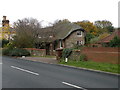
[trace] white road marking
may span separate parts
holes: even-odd
[[[81,87],[71,84],[66,82],[61,82],[64,84],[77,88],[85,90],[88,90]]]
[[[13,68],[26,72],[36,75],[40,75],[39,74],[31,71],[20,68],[19,67],[11,66]]]

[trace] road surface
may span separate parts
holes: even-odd
[[[37,62],[30,61],[26,60],[17,59],[8,57],[3,57],[2,60],[2,87],[5,88],[79,88],[85,90],[86,90],[89,88],[118,88],[118,76],[114,75],[112,75],[101,73],[93,72],[89,71],[81,70],[78,69],[61,66],[56,65],[52,64],[48,64]]]

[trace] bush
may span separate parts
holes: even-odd
[[[16,48],[12,49],[8,48],[7,49],[3,49],[3,55],[12,56],[29,56],[30,55],[30,51],[29,53],[28,51],[24,49]]]
[[[9,52],[10,53],[12,49],[3,49],[2,52],[3,55],[5,55],[9,56]]]
[[[72,53],[72,49],[70,48],[65,48],[64,50],[63,48],[62,57],[64,58],[68,58],[68,56]]]
[[[5,47],[9,42],[9,40],[3,39],[2,40],[2,47]]]
[[[120,37],[116,36],[110,41],[109,46],[112,47],[120,47]]]
[[[73,49],[81,49],[85,46],[82,45],[73,44]]]
[[[87,56],[85,54],[81,54],[80,57],[80,61],[87,61]]]

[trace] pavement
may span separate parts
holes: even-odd
[[[67,67],[59,66],[55,64],[50,64],[46,63],[36,62],[29,60],[25,60],[13,58],[7,57],[3,57],[2,60],[2,87],[5,88],[78,88],[84,90],[89,90],[89,88],[108,88],[111,90],[110,88],[112,88],[115,90],[119,90],[114,88],[118,88],[118,76],[114,75],[107,74],[103,73],[99,73],[83,70],[72,68]],[[99,89],[101,90],[103,89]]]

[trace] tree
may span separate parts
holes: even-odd
[[[95,37],[91,39],[90,42],[91,44],[95,44],[98,40],[99,42],[99,38],[97,37]]]
[[[85,40],[86,38],[86,44],[90,44],[91,39],[95,37],[93,34],[89,33],[87,33],[86,36]]]
[[[113,27],[111,22],[106,20],[101,20],[103,21],[97,20],[99,21],[95,21],[94,25],[98,28],[99,33],[109,32],[113,32],[114,31],[114,27]]]
[[[86,30],[87,33],[91,33],[93,35],[97,35],[97,31],[98,33],[97,28],[92,22],[88,21],[84,21],[78,22],[80,21],[74,23],[77,24],[81,26],[84,30]]]
[[[31,18],[30,19],[24,18],[26,19],[18,20],[18,21],[14,23],[14,27],[16,32],[16,36],[14,38],[13,42],[11,43],[13,43],[15,47],[22,48],[30,48],[34,47],[34,46],[36,42],[37,37],[38,39],[38,32],[41,28],[41,25],[38,21],[38,20]]]

